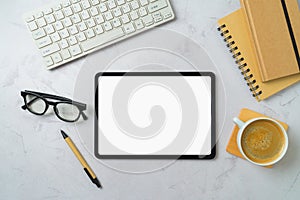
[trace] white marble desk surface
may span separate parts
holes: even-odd
[[[178,20],[165,26],[171,29],[176,30],[189,36],[204,47],[213,58],[215,63],[223,73],[228,97],[226,122],[218,144],[217,158],[213,161],[180,161],[163,170],[151,174],[135,175],[121,173],[100,165],[95,165],[96,161],[86,152],[76,137],[73,138],[90,164],[96,166],[95,170],[106,188],[99,190],[90,183],[77,161],[70,153],[60,135],[53,131],[61,129],[62,123],[54,118],[47,120],[39,118],[22,111],[20,107],[22,102],[19,92],[27,88],[72,96],[76,77],[83,62],[82,59],[68,66],[52,71],[47,71],[43,66],[42,60],[25,27],[21,18],[22,14],[48,4],[51,0],[29,0],[23,1],[11,0],[1,2],[0,15],[1,34],[0,67],[1,71],[0,82],[1,89],[0,108],[0,199],[104,199],[277,199],[299,199],[300,193],[300,122],[300,84],[295,85],[267,101],[258,104],[250,95],[247,87],[241,77],[232,58],[216,30],[216,20],[240,7],[238,0],[172,0]],[[231,119],[238,114],[242,107],[247,107],[284,121],[289,124],[290,147],[287,156],[276,166],[272,169],[266,169],[254,166],[225,152],[225,148],[233,126]],[[202,168],[203,162],[209,162],[209,168]],[[69,129],[73,126],[66,125]]]

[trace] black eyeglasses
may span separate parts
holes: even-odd
[[[87,116],[85,115],[83,111],[86,110],[86,104],[80,103],[67,98],[49,94],[31,91],[25,90],[26,91],[21,91],[21,96],[23,97],[25,105],[24,104],[21,108],[25,110],[27,110],[26,109],[32,113],[38,115],[44,115],[48,109],[51,104],[55,113],[58,118],[66,122],[74,122],[76,121],[82,116],[84,120],[87,120]],[[56,102],[50,101],[46,99],[50,99],[57,100]]]

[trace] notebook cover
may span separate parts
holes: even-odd
[[[251,35],[243,11],[240,9],[219,20],[220,30],[225,38],[224,40],[227,42],[229,47],[230,47],[236,61],[254,97],[259,101],[266,99],[278,92],[294,84],[300,80],[300,74],[294,75],[287,77],[263,83],[262,80],[261,75],[259,71],[259,67],[255,53]]]
[[[262,81],[264,82],[299,73],[300,69],[299,51],[300,45],[300,14],[297,0],[240,0],[245,13],[256,48]]]
[[[243,159],[245,159],[238,149],[237,140],[237,136],[239,129],[237,125],[235,125],[232,133],[226,148],[226,151],[229,153],[239,157]],[[247,121],[258,117],[267,117],[263,115],[254,111],[245,108],[241,110],[239,115],[238,118],[243,121]],[[288,126],[287,124],[277,120],[285,129],[286,130],[288,130]],[[273,166],[268,166],[271,167]]]

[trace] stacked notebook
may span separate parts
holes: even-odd
[[[233,56],[238,66],[254,97],[259,101],[263,100],[294,84],[300,80],[300,63],[298,45],[300,48],[300,13],[297,0],[241,0],[242,8],[219,20],[219,29]]]

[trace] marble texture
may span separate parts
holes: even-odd
[[[73,131],[75,126],[62,123],[53,116],[43,118],[31,115],[21,110],[22,101],[19,92],[28,88],[72,97],[77,75],[85,59],[81,59],[66,66],[50,72],[44,68],[42,60],[21,18],[24,13],[48,4],[50,0],[39,1],[35,0],[12,0],[1,2],[0,15],[1,34],[0,65],[1,74],[0,79],[1,96],[0,101],[0,199],[94,199],[247,199],[298,199],[300,194],[300,162],[299,158],[300,148],[300,125],[299,121],[300,101],[300,84],[294,85],[266,101],[258,103],[249,95],[248,89],[225,46],[216,29],[216,20],[241,7],[238,0],[172,0],[177,18],[174,22],[165,25],[165,27],[183,33],[204,47],[212,58],[216,65],[223,73],[223,79],[226,84],[227,103],[226,107],[227,115],[224,126],[220,133],[216,160],[210,161],[179,161],[168,167],[153,173],[135,175],[118,172],[101,165],[85,150],[78,137],[74,135],[73,139],[104,185],[104,190],[99,190],[90,183],[74,156],[70,152],[58,131],[61,127]],[[287,155],[281,162],[272,169],[267,169],[254,166],[225,152],[225,148],[233,126],[231,119],[238,114],[243,106],[286,122],[290,125],[289,133],[290,145]]]

